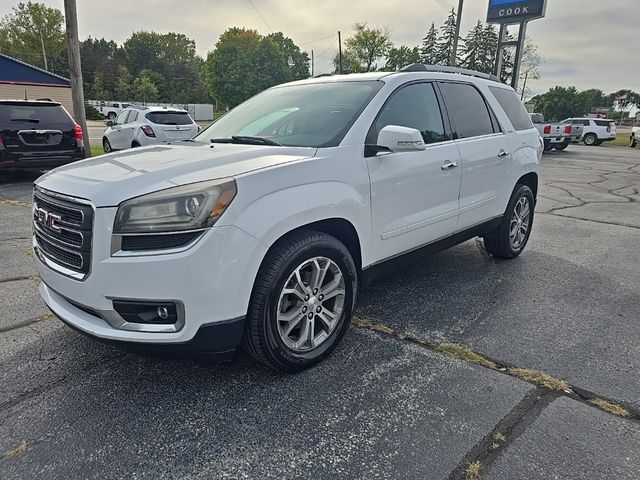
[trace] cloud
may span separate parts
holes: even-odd
[[[612,2],[574,0],[550,1],[547,10],[547,18],[529,23],[528,35],[539,45],[539,53],[545,62],[542,68],[543,78],[530,84],[534,91],[544,91],[555,85],[574,85],[579,89],[596,88],[611,91],[628,88],[640,91],[640,64],[637,51],[640,44],[637,0],[619,0]],[[400,2],[369,0],[325,0],[318,2],[299,0],[252,0],[274,30],[283,32],[308,51],[313,49],[317,57],[316,74],[331,70],[331,60],[337,48],[337,30],[347,36],[355,22],[366,22],[372,25],[389,28],[396,44],[418,45],[431,23],[442,24],[451,8],[457,6],[456,0],[404,0]],[[247,0],[137,0],[133,2],[122,0],[107,2],[87,0],[78,3],[80,36],[107,37],[122,42],[136,30],[176,31],[196,39],[198,53],[203,56],[213,48],[220,34],[233,25],[257,29],[262,33],[269,33],[268,28]],[[462,27],[463,35],[477,20],[486,18],[487,0],[466,0]],[[12,5],[4,0],[0,6],[0,16],[9,13]],[[39,0],[62,10],[63,0]]]

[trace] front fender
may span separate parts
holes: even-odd
[[[319,181],[285,188],[260,197],[244,207],[234,223],[236,225],[260,240],[265,246],[270,247],[281,237],[298,228],[318,221],[337,218],[346,220],[352,224],[360,235],[364,232],[370,232],[370,211],[368,189],[360,191],[350,185],[335,181]],[[364,261],[365,249],[361,237],[361,247]]]

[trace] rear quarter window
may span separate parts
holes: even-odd
[[[63,124],[67,125],[75,123],[61,105],[47,105],[25,104],[20,105],[12,104],[0,104],[0,123],[9,125],[16,124],[27,124],[40,125]]]
[[[611,126],[614,122],[613,121],[605,120],[596,120],[594,121],[597,126],[603,127],[607,127]]]
[[[532,128],[533,126],[531,119],[526,109],[514,91],[502,88],[490,87],[489,88],[511,122],[514,128],[518,131],[526,130]]]
[[[151,122],[156,124],[165,125],[190,125],[194,123],[190,116],[185,112],[150,112],[146,114],[146,118]]]

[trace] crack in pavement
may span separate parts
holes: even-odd
[[[525,432],[528,427],[533,424],[545,408],[553,402],[559,396],[555,393],[537,388],[524,396],[520,402],[498,422],[494,428],[474,447],[469,451],[449,476],[447,480],[467,480],[466,470],[469,465],[478,462],[480,469],[481,475],[488,474],[493,464],[502,454],[511,443]]]
[[[9,326],[4,327],[0,327],[0,333],[4,333],[12,331],[20,328],[29,327],[36,323],[37,323],[55,318],[52,313],[47,313],[36,317],[16,323]]]
[[[559,380],[547,374],[528,369],[479,354],[463,345],[429,341],[420,339],[407,332],[393,328],[385,324],[354,316],[352,322],[354,326],[389,336],[397,340],[420,346],[435,352],[489,369],[530,384],[559,396],[565,396],[588,406],[607,412],[593,402],[600,400],[622,407],[628,415],[621,416],[615,415],[617,417],[640,424],[640,410],[611,398],[604,397],[582,388],[573,386],[567,382]],[[544,379],[548,379],[559,383],[562,387],[554,388],[547,386],[547,381],[536,381],[535,376]],[[518,373],[520,371],[529,372],[535,375],[530,379]],[[452,345],[457,346],[457,350],[445,347]]]
[[[597,220],[581,217],[577,217],[575,216],[558,214],[554,213],[557,210],[553,210],[549,212],[537,212],[538,215],[550,215],[570,219],[601,224],[610,225],[628,228],[636,229],[640,230],[640,226],[617,222],[610,222],[602,220]]]

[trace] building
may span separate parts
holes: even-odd
[[[47,98],[61,103],[73,115],[72,95],[69,79],[46,71],[0,52],[0,99],[40,99]]]

